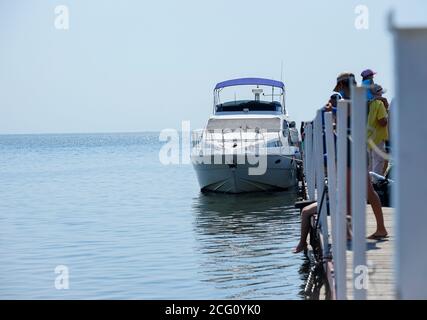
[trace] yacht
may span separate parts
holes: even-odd
[[[300,144],[299,135],[294,122],[289,118],[285,106],[285,87],[282,81],[259,78],[242,78],[219,82],[214,89],[214,96],[213,113],[210,117],[204,129],[193,131],[192,137],[191,159],[202,191],[209,191],[229,193],[237,193],[261,191],[285,190],[297,186],[297,167],[301,157],[299,148]]]

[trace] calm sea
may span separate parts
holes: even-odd
[[[130,133],[124,134],[5,135],[0,135],[0,298],[77,299],[300,299],[309,264],[303,256],[291,254],[299,236],[299,216],[293,207],[295,195],[287,192],[243,195],[201,194],[191,165],[163,166],[157,156],[162,145],[156,133]],[[55,285],[56,281],[64,286],[66,273],[55,274],[55,267],[64,265],[68,271],[68,289],[58,290]]]

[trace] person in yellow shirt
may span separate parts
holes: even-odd
[[[369,160],[369,170],[381,175],[383,175],[384,165],[386,152],[385,151],[385,143],[388,139],[388,113],[382,99],[382,95],[386,91],[379,85],[375,84],[371,90],[374,98],[369,102],[369,110],[367,124],[367,132]]]

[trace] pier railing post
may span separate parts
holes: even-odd
[[[307,147],[305,137],[304,139],[304,143],[302,144],[303,150],[302,154],[303,166],[303,172],[305,179],[307,176],[307,169],[308,165],[306,153],[307,151]],[[307,122],[304,122],[303,127],[305,132],[307,127]],[[303,141],[302,139],[302,135],[301,137],[301,141]],[[307,191],[307,195],[308,197],[308,193]]]
[[[353,234],[352,242],[353,258],[353,285],[354,299],[359,300],[366,299],[367,287],[369,283],[366,260],[366,209],[367,187],[367,148],[366,139],[367,117],[367,103],[366,88],[353,86],[352,91],[351,120],[351,134],[352,138],[351,151],[351,206]]]
[[[315,166],[316,179],[317,201],[317,210],[320,220],[319,220],[323,237],[323,257],[327,257],[329,254],[328,225],[327,222],[326,201],[323,201],[321,208],[320,206],[321,200],[325,187],[324,157],[323,127],[322,124],[322,111],[318,109],[316,117],[314,121],[314,156],[316,167]]]
[[[347,221],[347,216],[348,212],[347,207],[347,147],[348,118],[349,100],[339,100],[337,108],[337,191],[336,236],[333,240],[336,246],[336,253],[334,256],[334,270],[336,285],[336,298],[339,300],[343,300],[347,299],[346,255],[347,243],[346,239]]]
[[[315,159],[314,161],[313,142],[313,123],[307,123],[305,129],[305,156],[307,164],[306,172],[307,174],[306,179],[307,183],[308,195],[310,200],[315,200],[315,186],[314,169]]]
[[[326,140],[327,162],[327,174],[328,190],[331,222],[332,242],[331,240],[332,248],[332,256],[335,257],[337,256],[337,252],[336,248],[337,242],[337,231],[336,198],[336,162],[335,141],[333,123],[333,116],[331,112],[327,112],[324,114],[325,122],[325,134]]]
[[[427,251],[424,247],[427,222],[427,216],[425,209],[427,172],[426,168],[427,158],[426,138],[427,134],[427,104],[426,99],[427,77],[427,28],[393,28],[395,43],[395,60],[397,100],[390,110],[392,122],[392,151],[395,164],[393,172],[396,183],[393,192],[393,199],[396,210],[396,223],[397,231],[396,252],[397,298],[404,299],[427,299]]]

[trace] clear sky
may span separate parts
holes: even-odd
[[[224,0],[206,1],[68,0],[34,0],[22,1],[0,0],[0,133],[110,132],[155,131],[167,128],[180,128],[181,120],[191,120],[192,128],[203,127],[212,109],[212,90],[216,82],[236,77],[255,76],[280,79],[282,60],[284,65],[284,81],[287,88],[287,105],[289,113],[296,121],[309,120],[314,116],[314,111],[325,103],[333,88],[336,76],[341,71],[351,71],[358,75],[367,66],[378,72],[376,81],[389,90],[387,97],[393,97],[393,63],[392,36],[388,29],[387,18],[390,8],[398,6],[397,17],[405,14],[412,19],[427,17],[427,1],[369,0],[287,1],[236,1]],[[56,30],[54,23],[56,16],[54,10],[57,5],[67,5],[69,10],[69,30]],[[356,5],[366,5],[369,10],[369,29],[355,29]]]

